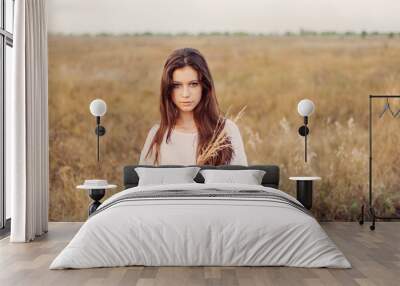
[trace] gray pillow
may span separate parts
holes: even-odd
[[[153,185],[173,184],[190,183],[196,183],[194,180],[201,167],[193,167],[163,168],[154,168],[140,167],[136,167],[135,170],[139,177],[138,186]]]
[[[201,170],[200,173],[205,179],[205,183],[231,183],[244,184],[261,185],[264,176],[267,171],[261,170],[257,170],[253,169],[247,170],[229,170],[209,169]]]

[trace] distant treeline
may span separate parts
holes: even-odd
[[[297,32],[290,31],[283,33],[253,33],[237,31],[235,32],[205,32],[193,33],[185,32],[171,33],[149,32],[127,33],[86,33],[76,34],[54,33],[48,33],[51,35],[81,36],[97,37],[112,36],[162,36],[166,37],[179,36],[259,36],[257,37],[279,36],[294,37],[299,36],[303,37],[306,36],[310,37],[315,36],[325,36],[358,37],[364,38],[369,37],[383,36],[389,38],[400,37],[400,32],[389,32],[367,31],[356,32],[354,31],[339,32],[333,31],[320,31],[306,30],[302,29]]]

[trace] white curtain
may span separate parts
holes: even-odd
[[[6,186],[11,189],[11,231],[10,242],[28,242],[48,231],[48,196],[49,182],[48,145],[48,98],[47,23],[46,0],[15,0],[14,35],[14,51],[13,90],[10,97],[6,98]]]

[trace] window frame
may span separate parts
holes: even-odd
[[[0,57],[1,61],[0,72],[0,236],[6,235],[10,230],[10,217],[8,220],[6,217],[6,200],[5,177],[5,107],[6,81],[6,64],[7,56],[6,54],[7,46],[13,48],[13,34],[6,30],[6,24],[7,16],[6,5],[6,0],[0,0],[1,9],[0,34]],[[13,18],[14,14],[15,0],[7,0],[12,2],[12,13],[11,17]]]

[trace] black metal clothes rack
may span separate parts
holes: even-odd
[[[389,110],[393,117],[397,117],[400,113],[398,112],[394,113],[390,107],[389,98],[400,98],[400,95],[370,95],[369,98],[369,195],[368,212],[372,220],[372,224],[370,226],[370,230],[375,230],[375,224],[377,219],[393,220],[400,219],[398,216],[392,217],[384,217],[376,215],[375,209],[372,204],[372,192],[373,188],[372,183],[372,124],[372,103],[374,99],[386,99],[386,104],[385,104],[383,112],[381,112],[380,117],[382,117],[386,110]],[[361,226],[364,222],[365,205],[363,204],[361,208],[361,213],[359,217],[359,223]]]

